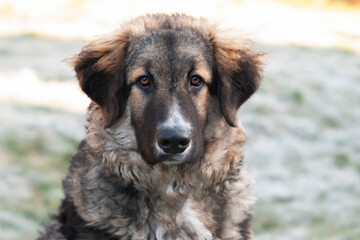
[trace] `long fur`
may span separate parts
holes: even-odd
[[[144,161],[140,153],[131,119],[131,110],[125,98],[121,99],[124,106],[115,108],[109,106],[118,100],[104,98],[101,92],[92,98],[94,102],[89,106],[87,134],[77,153],[72,160],[64,183],[65,197],[59,212],[52,220],[45,231],[39,239],[202,239],[252,239],[252,231],[250,227],[251,208],[255,201],[252,191],[253,180],[244,167],[241,147],[246,139],[246,134],[236,116],[236,110],[258,87],[261,76],[261,55],[250,49],[248,44],[240,39],[224,37],[215,25],[210,25],[202,19],[197,19],[182,15],[150,15],[133,20],[111,37],[104,37],[89,44],[80,55],[73,59],[81,87],[90,97],[92,90],[84,76],[90,62],[100,76],[117,76],[122,67],[115,64],[123,62],[126,54],[124,48],[134,39],[149,31],[160,28],[167,24],[167,28],[192,28],[201,33],[204,39],[212,43],[217,70],[222,82],[216,89],[223,92],[219,94],[215,93],[208,99],[209,105],[205,130],[205,148],[202,158],[193,164],[171,165],[160,164],[150,165]],[[242,74],[241,84],[234,84],[232,79],[234,74]],[[234,102],[224,99],[225,95],[232,98]]]

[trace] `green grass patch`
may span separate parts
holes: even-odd
[[[281,219],[277,214],[269,212],[265,212],[267,213],[261,213],[255,214],[255,220],[253,223],[255,232],[261,233],[278,230],[282,227],[280,220]]]
[[[284,225],[281,221],[281,218],[282,219],[280,215],[277,211],[275,205],[278,203],[274,202],[268,203],[263,202],[259,202],[255,205],[254,209],[255,209],[252,225],[253,224],[254,229],[255,233],[259,233],[259,234],[263,233],[272,232],[280,230],[284,227]]]
[[[349,159],[348,155],[345,153],[337,153],[334,157],[334,162],[337,167],[342,168],[343,168],[349,165],[350,162]]]
[[[31,136],[20,136],[16,134],[8,133],[0,141],[0,147],[4,149],[7,154],[12,161],[23,169],[46,169],[50,168],[65,172],[70,159],[75,153],[79,142],[75,139],[71,137],[60,134],[52,134],[51,139],[45,134],[40,132],[35,134],[27,134]]]
[[[340,126],[340,124],[337,119],[336,119],[332,117],[325,117],[322,121],[325,126],[331,128],[339,128]]]
[[[14,134],[9,134],[2,140],[2,144],[7,152],[15,156],[16,157],[21,157],[36,153],[45,153],[47,149],[46,146],[46,141],[42,135],[40,134],[34,136],[29,139],[22,139],[17,136]]]
[[[255,112],[261,115],[265,115],[270,114],[270,109],[268,107],[261,105],[257,105],[256,107],[255,105],[254,112]]]
[[[294,91],[292,94],[292,98],[295,103],[299,105],[303,104],[304,100],[304,98],[303,94],[299,91]]]

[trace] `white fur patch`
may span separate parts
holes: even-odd
[[[192,126],[191,125],[184,117],[181,113],[180,108],[176,100],[174,100],[172,105],[170,109],[168,117],[164,123],[160,124],[159,128],[176,128],[174,127],[179,126],[182,128],[187,129],[185,130],[190,130]]]
[[[213,236],[211,232],[204,224],[200,219],[200,213],[198,213],[193,205],[189,200],[187,200],[184,205],[182,212],[182,216],[184,220],[184,222],[193,232],[197,234],[197,239],[202,240],[209,240],[213,239]]]

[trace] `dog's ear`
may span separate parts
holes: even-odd
[[[217,88],[218,90],[218,96],[220,103],[221,111],[225,119],[230,126],[237,127],[237,109],[258,89],[262,75],[262,59],[263,53],[257,52],[249,47],[249,43],[241,40],[242,39],[226,38],[215,38],[214,45],[214,53],[216,65],[216,76],[218,84]]]
[[[71,59],[77,77],[81,88],[87,95],[90,99],[100,106],[102,112],[104,125],[105,129],[109,127],[118,119],[125,109],[127,97],[125,89],[126,85],[125,81],[123,78],[123,65],[126,52],[127,42],[126,38],[118,34],[116,37],[99,39],[92,42],[85,46],[79,54]]]

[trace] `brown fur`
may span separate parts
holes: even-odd
[[[198,19],[183,15],[163,15],[159,14],[141,17],[124,24],[121,30],[107,37],[100,38],[87,45],[79,55],[73,58],[74,67],[82,89],[93,101],[89,108],[89,122],[85,142],[80,146],[78,154],[74,157],[64,184],[66,197],[64,201],[73,206],[76,216],[87,229],[77,230],[77,226],[69,226],[70,217],[63,217],[67,220],[54,220],[41,239],[92,239],[99,238],[99,230],[108,239],[252,239],[252,232],[249,226],[251,207],[255,201],[252,191],[253,180],[243,166],[241,146],[245,143],[246,135],[236,116],[237,109],[258,87],[261,76],[261,55],[250,48],[248,42],[236,36],[232,38],[204,19]],[[136,117],[141,118],[146,100],[144,94],[134,88],[126,98],[123,88],[142,74],[140,68],[129,69],[129,77],[123,74],[129,52],[133,41],[137,41],[151,31],[160,31],[165,28],[175,30],[188,28],[200,35],[203,41],[212,49],[216,67],[215,73],[205,64],[198,70],[204,77],[205,82],[213,85],[219,82],[214,91],[201,90],[195,104],[201,121],[205,123],[204,134],[204,151],[201,158],[194,162],[177,165],[157,164],[148,164],[140,153],[134,126],[132,122]],[[100,76],[101,82],[89,84],[89,78]],[[69,237],[69,230],[76,232]]]

